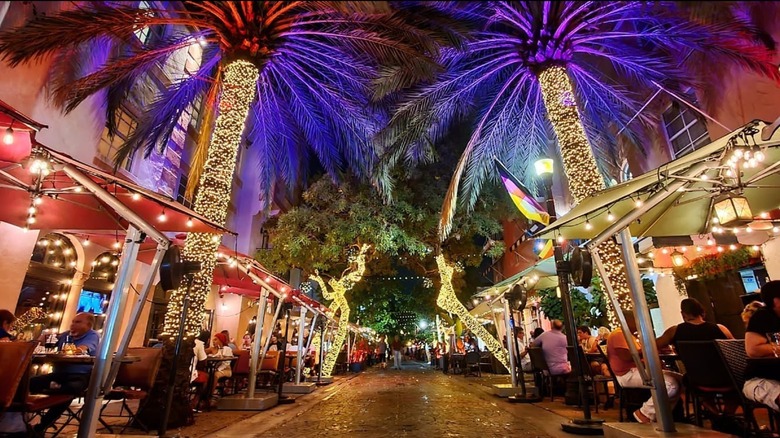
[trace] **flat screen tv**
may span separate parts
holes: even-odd
[[[104,307],[103,303],[106,298],[106,295],[98,292],[82,290],[79,299],[77,310],[77,312],[88,312],[97,315],[104,313]]]

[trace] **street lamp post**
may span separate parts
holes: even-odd
[[[591,418],[588,394],[583,373],[583,366],[587,364],[581,363],[576,340],[576,324],[573,317],[573,311],[569,286],[569,275],[571,271],[570,263],[564,260],[563,256],[562,239],[553,239],[554,256],[558,281],[566,327],[566,336],[569,349],[574,351],[573,359],[575,363],[580,397],[582,401],[584,418],[572,420],[568,423],[562,424],[562,429],[570,433],[584,435],[598,435],[603,434],[602,424],[604,420]],[[552,189],[552,181],[554,169],[554,161],[548,157],[540,157],[534,164],[537,176],[541,178],[545,189],[546,205],[550,223],[554,223],[557,218]]]

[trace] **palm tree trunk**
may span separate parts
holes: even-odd
[[[194,210],[219,225],[225,226],[238,150],[250,106],[255,97],[259,71],[254,64],[236,59],[223,67],[222,91],[219,102],[219,111],[195,201]],[[196,275],[189,293],[189,304],[185,328],[186,343],[182,355],[179,359],[176,374],[174,404],[169,421],[169,427],[178,427],[186,424],[190,410],[187,397],[190,377],[189,369],[192,356],[192,339],[200,332],[207,298],[210,292],[217,251],[221,240],[220,234],[188,233],[182,256],[185,260],[201,261],[201,271]],[[166,315],[163,336],[165,341],[163,361],[151,394],[139,412],[139,417],[147,426],[154,427],[160,424],[167,390],[169,371],[172,365],[173,350],[185,296],[189,291],[183,286],[171,294]]]
[[[580,116],[571,82],[564,67],[558,66],[551,66],[542,71],[538,77],[547,112],[560,146],[562,160],[570,191],[576,204],[599,191],[606,188],[604,180],[599,171],[584,129]],[[613,241],[609,240],[598,247],[610,281],[621,305],[625,309],[632,308],[626,275],[623,269],[620,249]],[[614,325],[616,321],[610,301],[610,305],[608,307],[610,320]]]

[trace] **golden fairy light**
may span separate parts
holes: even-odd
[[[346,339],[349,324],[350,308],[344,294],[361,280],[365,272],[366,262],[366,253],[371,246],[365,244],[361,246],[359,253],[350,262],[356,265],[355,269],[350,271],[344,275],[339,280],[331,279],[327,283],[332,290],[329,290],[325,282],[321,276],[312,274],[311,279],[315,280],[319,285],[325,299],[332,300],[330,308],[334,315],[340,311],[338,323],[335,338],[321,364],[323,377],[331,375],[339,353]]]
[[[586,198],[607,187],[600,173],[584,130],[571,83],[564,67],[558,66],[551,66],[542,71],[538,78],[549,119],[559,142],[563,166],[575,204],[578,204]],[[627,278],[623,269],[620,249],[612,240],[608,240],[597,247],[610,282],[621,306],[625,311],[632,308]],[[616,326],[617,322],[612,307],[608,306],[609,321]]]
[[[222,92],[219,104],[219,111],[195,201],[194,210],[218,225],[225,226],[237,156],[237,152],[250,106],[255,97],[259,70],[251,63],[240,59],[229,63],[224,67]],[[188,335],[195,335],[200,330],[200,316],[205,312],[205,303],[210,291],[220,239],[209,233],[188,233],[182,256],[185,260],[201,262],[202,270],[195,276],[190,293],[190,302],[185,330]],[[163,335],[171,335],[176,333],[186,292],[184,285],[172,293],[165,319]]]
[[[452,283],[452,279],[455,268],[453,264],[448,264],[442,254],[436,256],[436,260],[441,279],[441,288],[436,302],[438,306],[446,311],[457,315],[467,328],[484,342],[487,348],[505,367],[508,371],[510,369],[507,350],[503,347],[465,307],[456,297]]]

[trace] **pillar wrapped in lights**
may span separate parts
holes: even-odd
[[[559,142],[564,170],[568,180],[570,191],[576,204],[597,192],[606,188],[603,178],[599,171],[582,123],[571,83],[564,67],[558,66],[551,66],[542,71],[538,77],[548,116]],[[623,269],[620,248],[611,240],[599,245],[599,252],[616,294],[623,308],[627,310],[632,308],[626,275]],[[613,326],[617,325],[613,309],[608,307],[609,320]]]
[[[725,227],[745,225],[753,221],[753,214],[747,199],[740,194],[733,194],[729,193],[720,197],[714,202],[713,209],[715,214],[721,226]]]
[[[194,210],[218,225],[225,225],[238,149],[250,106],[255,97],[259,70],[251,63],[240,59],[229,63],[224,67],[222,92],[220,97],[219,111],[195,201]],[[192,336],[200,331],[201,316],[205,311],[205,303],[211,287],[213,271],[216,265],[216,256],[220,240],[219,235],[204,233],[189,233],[182,254],[184,260],[201,262],[202,270],[195,276],[190,294],[190,307],[186,324],[186,332]],[[183,286],[172,293],[165,319],[163,335],[175,334],[187,288]]]
[[[509,360],[507,351],[484,327],[481,322],[474,317],[456,297],[452,283],[452,279],[455,267],[446,261],[443,255],[440,254],[436,256],[436,260],[441,280],[441,286],[436,303],[439,307],[450,313],[456,314],[467,328],[484,342],[488,350],[493,354],[496,359],[504,365],[507,370],[510,370]]]
[[[350,309],[344,294],[349,290],[352,289],[356,283],[362,279],[365,271],[366,253],[371,246],[364,244],[357,255],[350,257],[349,262],[356,265],[355,269],[342,276],[340,280],[330,279],[327,284],[332,288],[329,290],[321,276],[317,275],[311,276],[319,285],[325,299],[333,300],[330,308],[334,315],[340,311],[337,329],[335,338],[321,364],[322,376],[331,376],[334,367],[339,353],[346,339],[349,323]]]

